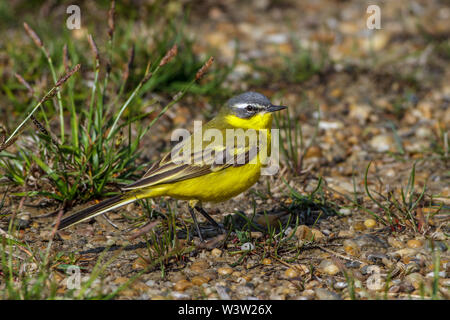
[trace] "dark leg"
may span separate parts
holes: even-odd
[[[195,205],[195,209],[205,217],[213,226],[221,232],[224,230],[223,227],[222,227],[208,214],[202,207],[197,205],[196,207]]]
[[[195,215],[194,209],[189,205],[188,204],[188,209],[194,222],[198,235],[202,243],[203,242],[204,242],[199,226]]]

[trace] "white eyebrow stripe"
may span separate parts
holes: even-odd
[[[241,103],[233,105],[234,108],[243,109],[244,109],[249,105],[253,106],[254,107],[259,109],[263,109],[264,107],[257,104],[249,103]]]

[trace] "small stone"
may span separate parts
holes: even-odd
[[[336,275],[340,271],[338,266],[337,266],[332,262],[328,260],[322,260],[318,267],[318,269],[325,273],[329,275]]]
[[[272,260],[268,258],[264,258],[262,261],[262,264],[267,265],[268,265],[272,264]]]
[[[370,106],[368,105],[350,105],[350,108],[349,117],[355,119],[359,120],[359,123],[363,124],[368,120],[372,110]]]
[[[261,232],[251,232],[250,237],[251,235],[251,238],[255,239],[259,239],[263,237],[263,233]]]
[[[205,270],[209,268],[209,264],[207,262],[203,260],[201,260],[194,262],[190,267],[190,271],[194,273],[201,273],[205,272]]]
[[[299,276],[298,272],[294,269],[292,268],[290,268],[285,271],[285,276],[288,278],[295,278]]]
[[[151,299],[152,300],[165,300],[166,298],[160,295],[154,295],[156,296],[152,296]]]
[[[147,266],[147,262],[143,259],[140,257],[134,261],[132,265],[132,269],[137,270],[145,268]]]
[[[422,243],[420,240],[412,239],[407,242],[407,246],[410,248],[421,248],[423,244]]]
[[[350,262],[346,262],[345,265],[348,268],[359,268],[361,264],[359,261],[348,261]]]
[[[222,268],[218,268],[217,271],[219,275],[229,275],[233,273],[233,269],[229,267],[220,267]]]
[[[422,283],[423,285],[424,280],[421,274],[416,272],[410,274],[405,277],[405,280],[411,284],[415,289],[419,289],[421,285]]]
[[[119,295],[129,298],[131,298],[136,296],[136,292],[134,290],[130,289],[125,289],[119,293],[121,294]]]
[[[215,257],[220,257],[222,253],[222,250],[218,249],[219,248],[215,248],[211,251],[211,255]]]
[[[209,280],[205,277],[201,276],[194,276],[191,280],[192,284],[197,285],[195,286],[199,286],[205,283],[208,283]]]
[[[393,237],[388,237],[388,242],[391,247],[400,249],[403,248],[404,248],[404,246],[403,242],[402,242],[398,240]]]
[[[357,231],[364,231],[366,228],[364,224],[360,222],[356,222],[353,226],[354,230]]]
[[[404,257],[412,256],[416,254],[418,252],[414,249],[408,248],[405,248],[398,250],[394,252],[394,255],[397,255],[403,258]]]
[[[444,241],[427,240],[425,244],[425,248],[430,251],[434,251],[435,250],[443,252],[445,252],[448,250],[447,245]]]
[[[309,289],[306,289],[308,290],[304,290],[302,293],[302,296],[306,297],[310,299],[314,299],[313,298],[315,294],[313,290]]]
[[[317,146],[311,146],[307,151],[304,157],[305,159],[312,158],[318,158],[322,156],[322,154],[321,149]]]
[[[353,230],[340,230],[338,234],[338,237],[341,238],[350,238],[354,236],[355,234]]]
[[[334,288],[337,289],[343,289],[347,287],[348,285],[348,283],[343,281],[338,281],[340,282],[336,282],[334,285]]]
[[[116,278],[113,282],[115,284],[121,285],[127,282],[129,279],[125,277],[120,277]]]
[[[224,286],[216,284],[218,285],[215,286],[218,296],[219,294],[220,299],[225,300],[229,300],[231,299],[228,293],[229,289]]]
[[[185,300],[190,299],[190,296],[187,294],[181,292],[173,291],[175,292],[171,292],[171,296],[175,299],[181,300]]]
[[[351,215],[352,212],[350,208],[341,208],[339,211],[339,213],[345,216],[347,216]]]
[[[299,226],[298,226],[295,232],[295,236],[300,240],[306,240],[310,241],[312,239],[313,235],[310,228],[305,225],[301,225]]]
[[[314,291],[316,295],[316,297],[320,300],[342,300],[342,297],[338,294],[330,291],[323,288],[316,288]]]
[[[442,271],[438,273],[438,277],[441,278],[445,278],[446,276],[446,272],[444,271]],[[433,278],[435,277],[435,273],[434,272],[430,272],[426,274],[426,278]]]
[[[14,224],[18,229],[23,229],[27,228],[30,225],[31,221],[31,214],[27,212],[24,212],[19,214],[15,217]]]
[[[174,286],[173,289],[177,291],[184,291],[189,288],[192,287],[193,284],[187,280],[186,279],[182,279],[182,280],[177,281]]]
[[[396,285],[394,285],[390,287],[388,291],[390,293],[398,293],[400,291],[401,287],[402,286]]]
[[[244,243],[241,247],[241,250],[250,251],[255,249],[255,247],[253,243],[249,242],[246,242],[248,243]]]
[[[58,231],[58,235],[62,238],[60,239],[66,240],[66,241],[71,239],[71,233],[67,232],[63,230],[59,230],[61,231]]]
[[[393,139],[390,135],[384,134],[380,135],[378,135],[372,138],[369,143],[370,145],[375,151],[380,152],[395,151],[394,143]]]
[[[144,283],[149,287],[154,287],[156,284],[155,280],[149,280]]]
[[[353,256],[359,256],[360,252],[359,248],[356,242],[352,240],[348,239],[343,242],[343,245],[345,252]]]
[[[369,229],[371,229],[375,227],[377,223],[374,219],[366,219],[364,222],[365,227]]]
[[[383,239],[377,236],[370,234],[362,234],[354,239],[354,240],[358,245],[361,248],[386,248],[388,247],[388,243]]]
[[[314,241],[318,241],[317,242],[321,241],[326,238],[325,236],[320,230],[316,229],[312,229],[311,232],[313,235]]]

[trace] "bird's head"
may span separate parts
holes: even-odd
[[[272,116],[272,112],[282,110],[287,107],[283,106],[273,105],[268,98],[261,94],[256,92],[246,92],[228,100],[226,106],[227,120],[235,126],[251,128],[255,128],[269,127],[271,124]]]

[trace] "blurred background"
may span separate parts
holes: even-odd
[[[19,222],[17,237],[31,242],[39,251],[47,245],[53,257],[43,277],[60,271],[58,291],[36,292],[35,298],[67,294],[60,265],[79,264],[92,269],[94,260],[73,258],[72,251],[125,243],[125,231],[159,219],[158,232],[152,232],[149,251],[127,252],[120,258],[124,260],[108,269],[108,290],[126,281],[128,276],[150,266],[154,272],[145,273],[141,282],[126,293],[126,298],[231,298],[291,299],[378,298],[427,297],[448,299],[450,178],[449,143],[450,117],[450,5],[445,0],[380,1],[342,0],[165,1],[153,0],[93,1],[8,1],[0,1],[0,189],[2,193],[0,223],[5,231],[16,214]],[[221,221],[239,210],[249,216],[264,209],[274,220],[271,235],[251,231],[244,220],[229,243],[213,255],[209,247],[196,256],[197,246],[175,233],[192,224],[186,208],[176,201],[165,199],[152,200],[110,215],[119,230],[106,223],[84,223],[64,233],[52,249],[46,242],[54,217],[51,212],[70,211],[78,204],[116,194],[120,186],[137,178],[161,153],[170,150],[170,134],[174,128],[192,129],[194,120],[210,120],[231,96],[249,90],[261,92],[275,103],[289,106],[276,117],[274,126],[280,129],[280,173],[263,179],[250,190],[225,203],[207,209]],[[389,280],[392,270],[395,281],[369,294],[364,290],[368,264],[378,264]],[[204,277],[193,286],[183,273],[186,262],[201,256],[209,261],[200,263],[197,272]],[[54,84],[78,64],[82,66],[61,87],[59,93],[37,105]],[[282,219],[301,223],[292,240],[287,229],[275,232]],[[66,12],[71,4],[79,7],[79,28],[67,28],[75,12]],[[346,269],[330,257],[337,254],[310,243],[317,241],[338,251]],[[215,61],[201,79],[195,80],[196,73],[212,55]],[[4,259],[1,273],[12,283],[14,269]],[[167,64],[160,66],[163,56],[176,44],[178,49]],[[31,294],[10,289],[9,298],[27,298]],[[249,242],[256,250],[230,252]],[[2,143],[23,122],[11,144]],[[234,276],[244,278],[248,285],[230,284]],[[24,123],[27,113],[35,108],[34,118]],[[232,289],[216,290],[215,281]],[[435,253],[434,248],[441,250],[441,260]],[[279,259],[299,264],[294,267]]]

